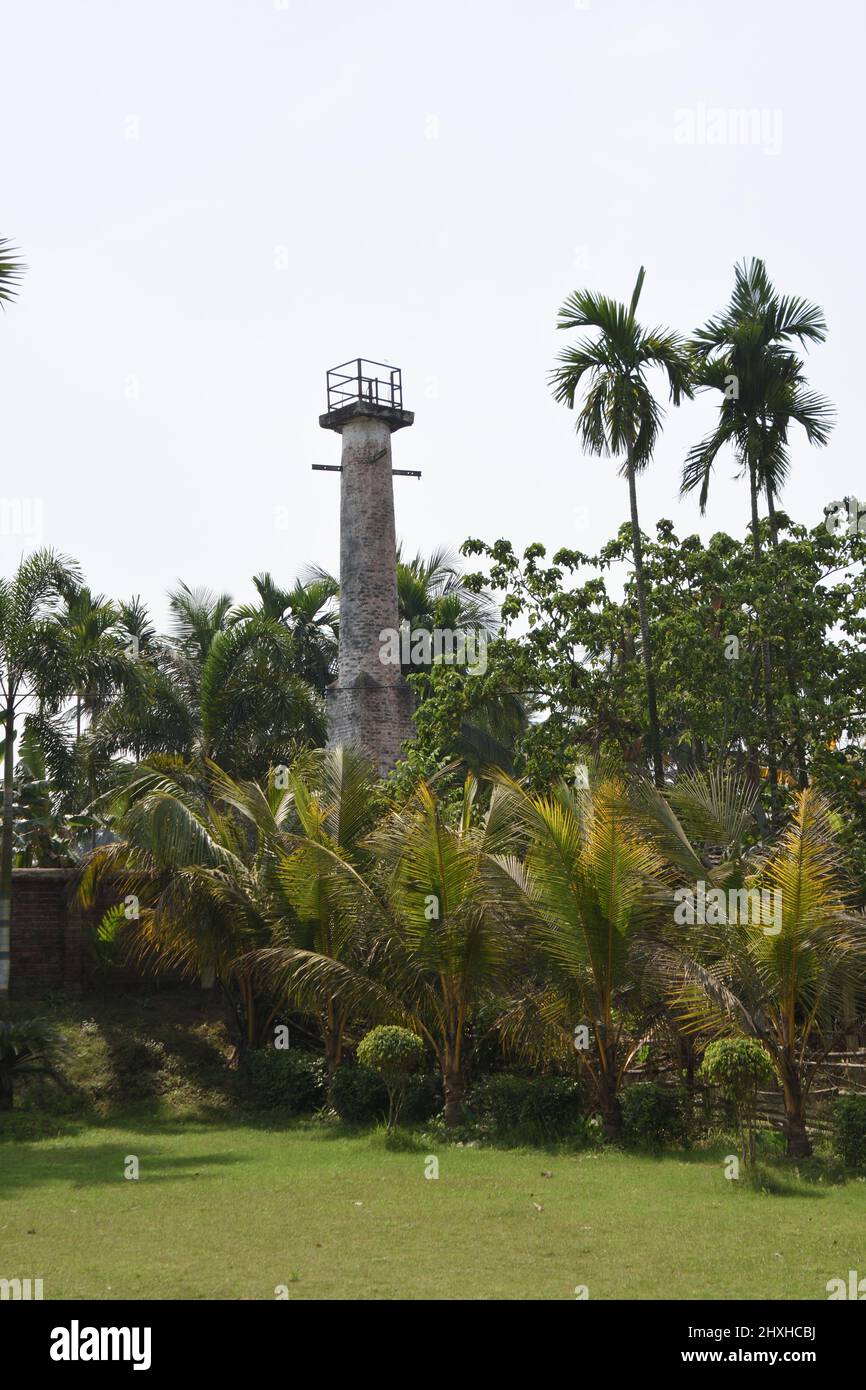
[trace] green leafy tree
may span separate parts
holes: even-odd
[[[671,775],[718,766],[745,777],[763,792],[755,814],[762,821],[768,783],[759,608],[778,631],[797,621],[796,693],[790,697],[782,661],[773,664],[780,780],[792,791],[798,780],[800,731],[809,773],[844,811],[846,849],[852,868],[863,877],[866,794],[863,767],[866,727],[861,691],[866,683],[866,535],[834,535],[824,524],[808,529],[778,515],[778,545],[764,548],[756,565],[749,537],[678,535],[669,521],[661,520],[644,548],[650,618],[660,681],[659,706]],[[542,546],[532,545],[519,555],[504,538],[491,545],[473,539],[463,548],[486,561],[476,580],[492,590],[501,603],[503,634],[488,646],[488,671],[482,679],[490,697],[515,694],[536,715],[514,741],[510,765],[540,791],[559,777],[572,777],[582,749],[616,756],[631,767],[639,762],[646,717],[646,689],[634,640],[638,607],[633,584],[627,583],[622,598],[609,593],[606,573],[631,555],[627,526],[594,556],[561,549],[549,561]],[[417,736],[408,760],[430,775],[454,744],[477,683],[441,680],[416,714]]]

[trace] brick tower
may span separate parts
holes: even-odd
[[[320,417],[320,426],[342,435],[340,533],[340,609],[338,677],[327,693],[328,745],[352,743],[363,748],[384,777],[400,758],[403,743],[412,736],[413,693],[402,676],[400,665],[383,660],[383,633],[399,631],[396,573],[396,542],[392,471],[418,477],[417,473],[392,469],[391,433],[413,423],[414,413],[403,409],[401,372],[384,364],[355,359],[327,373],[328,411]]]

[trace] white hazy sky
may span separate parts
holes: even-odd
[[[166,589],[179,578],[249,597],[251,574],[267,568],[286,583],[310,561],[337,567],[338,479],[310,466],[338,462],[339,439],[319,429],[326,368],[358,354],[400,365],[415,426],[395,437],[395,466],[423,469],[423,481],[395,479],[398,532],[411,550],[478,536],[595,548],[627,518],[627,496],[611,462],[582,458],[569,413],[551,401],[545,375],[566,337],[553,329],[559,303],[580,284],[627,299],[641,262],[648,268],[641,316],[687,332],[727,302],[735,259],[761,254],[779,288],[818,300],[830,321],[829,343],[810,354],[811,383],[834,399],[840,418],[829,448],[814,452],[798,440],[785,506],[816,525],[827,500],[866,488],[864,476],[863,76],[864,4],[850,0],[730,0],[721,8],[701,0],[147,0],[43,0],[4,7],[0,81],[3,138],[0,231],[21,246],[30,267],[18,302],[0,317],[0,501],[28,500],[38,539],[76,555],[94,589],[121,597],[141,593],[164,623]],[[712,404],[703,400],[671,414],[651,473],[640,482],[643,523],[670,516],[682,533],[744,528],[748,501],[731,465],[720,468],[706,519],[676,496],[683,453],[711,424]],[[755,144],[701,143],[700,112],[763,110],[766,135]],[[0,534],[0,560],[7,571],[35,536]],[[675,138],[681,111],[695,114],[695,143]]]

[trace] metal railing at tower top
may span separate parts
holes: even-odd
[[[383,363],[357,358],[348,361],[328,371],[326,375],[328,412],[333,412],[357,402],[402,411],[402,383],[401,370]]]

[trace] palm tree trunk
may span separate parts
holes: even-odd
[[[778,823],[778,771],[775,750],[775,728],[772,686],[772,668],[769,642],[762,632],[760,638],[764,705],[767,739],[767,752],[771,810],[771,822],[774,828]],[[754,461],[750,461],[749,470],[753,558],[757,571],[761,558],[758,507],[758,478]],[[759,624],[763,628],[762,614],[758,612]]]
[[[812,1147],[805,1123],[805,1104],[799,1077],[795,1070],[791,1067],[783,1078],[783,1090],[785,1109],[784,1131],[787,1156],[791,1158],[803,1158],[811,1155]]]
[[[332,1002],[323,1020],[323,1037],[325,1050],[327,1085],[329,1090],[335,1073],[342,1059],[342,1044],[343,1016],[341,1012]]]
[[[2,838],[0,845],[0,1002],[8,997],[11,954],[11,928],[14,810],[14,729],[15,715],[14,704],[10,699],[5,707],[4,728],[5,733]]]
[[[11,1067],[0,1067],[0,1111],[8,1111],[13,1109],[14,1093],[14,1082],[13,1078],[14,1074]]]
[[[783,635],[785,677],[794,717],[794,747],[798,769],[798,787],[805,790],[809,785],[809,781],[805,747],[805,738],[801,716],[793,653],[789,635],[786,629]],[[778,546],[778,534],[773,490],[771,484],[767,480],[766,491],[771,540],[774,551]]]
[[[603,1075],[600,1101],[603,1138],[609,1142],[616,1143],[621,1139],[623,1130],[623,1120],[621,1103],[612,1078]]]
[[[443,1061],[444,1119],[447,1126],[452,1127],[462,1123],[464,1116],[465,1077],[462,1066],[449,1055]]]
[[[632,448],[629,444],[627,463],[635,576],[647,694],[651,754],[655,786],[662,789],[664,781],[657,702],[657,695],[646,601],[641,537],[637,504],[635,473]]]

